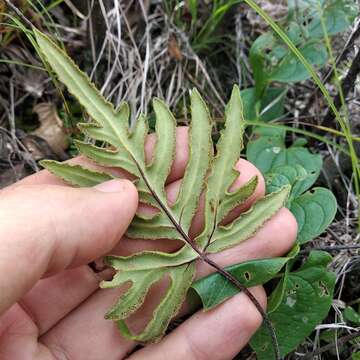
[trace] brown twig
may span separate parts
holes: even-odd
[[[355,26],[354,30],[348,39],[341,52],[335,61],[335,67],[337,67],[340,63],[342,61],[345,59],[349,52],[356,39],[360,36],[360,21],[359,19]],[[323,82],[327,82],[334,74],[334,67],[329,70],[329,71],[324,77]],[[317,91],[319,91],[318,89],[317,87]]]
[[[307,254],[312,251],[315,250],[331,252],[334,251],[351,250],[355,250],[360,249],[360,245],[336,245],[332,246],[328,246],[316,247],[308,249],[305,249],[299,252],[299,254]]]
[[[360,337],[360,330],[357,331],[351,334],[344,336],[340,338],[335,342],[322,347],[315,351],[309,354],[304,357],[302,357],[302,360],[309,360],[314,359],[314,357],[332,349],[333,348],[337,346],[347,342],[355,338]]]

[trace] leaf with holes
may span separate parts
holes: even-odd
[[[251,287],[264,284],[270,280],[292,259],[299,253],[299,248],[297,244],[292,251],[285,257],[281,257],[265,259],[257,259],[230,266],[225,269],[239,280],[245,287]],[[208,310],[223,302],[230,297],[238,293],[239,291],[235,286],[230,283],[222,276],[218,273],[209,275],[195,282],[192,287],[200,298],[203,305],[204,309]]]
[[[189,159],[177,198],[173,206],[168,204],[165,186],[175,155],[175,140],[176,122],[171,112],[161,100],[154,98],[153,105],[156,118],[156,143],[152,160],[146,161],[144,146],[149,124],[143,115],[139,117],[134,128],[129,129],[129,106],[125,103],[121,104],[118,111],[102,97],[100,93],[69,57],[46,36],[34,29],[38,45],[47,61],[59,78],[83,106],[93,120],[89,123],[80,124],[80,129],[89,138],[110,146],[98,147],[89,143],[77,142],[79,153],[106,167],[120,167],[135,177],[141,203],[152,205],[157,211],[152,216],[136,215],[127,233],[130,238],[154,240],[161,238],[182,241],[183,245],[177,252],[144,251],[128,256],[108,256],[105,262],[117,271],[112,281],[102,283],[103,288],[128,287],[105,317],[116,321],[121,332],[127,338],[142,342],[153,342],[162,337],[172,318],[178,313],[195,276],[195,260],[206,258],[207,254],[221,251],[248,239],[286,203],[290,186],[284,187],[260,200],[249,210],[228,224],[223,224],[226,215],[249,198],[255,191],[258,179],[254,178],[234,193],[228,190],[240,174],[234,168],[243,146],[242,137],[244,130],[243,109],[239,90],[235,85],[225,112],[225,126],[214,152],[211,138],[212,124],[206,105],[196,90],[191,91],[191,106],[192,120],[189,133]],[[152,317],[141,332],[134,334],[127,321],[129,317],[142,307],[150,287],[165,278],[170,280],[166,291],[153,313]],[[112,176],[66,164],[45,162],[43,166],[73,185],[87,186],[102,182]],[[189,232],[202,191],[204,195],[204,229],[196,238],[189,238]]]
[[[281,355],[284,356],[295,348],[306,336],[310,335],[316,325],[320,323],[325,317],[330,309],[335,283],[335,275],[326,268],[332,257],[327,253],[319,251],[312,251],[304,265],[298,270],[288,274],[284,284],[281,283],[277,286],[284,287],[280,302],[275,310],[268,315],[275,327],[276,332],[280,345]],[[273,359],[273,355],[271,345],[271,340],[267,333],[266,329],[262,326],[252,339],[250,344],[256,352],[258,360],[269,360]]]

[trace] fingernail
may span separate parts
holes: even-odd
[[[124,190],[124,182],[123,180],[115,179],[114,180],[110,180],[95,186],[94,188],[97,190],[102,191],[100,192],[110,193],[122,191]]]

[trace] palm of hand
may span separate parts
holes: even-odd
[[[0,276],[7,278],[0,286],[0,293],[11,293],[7,299],[0,301],[0,323],[0,359],[124,359],[137,345],[120,337],[114,323],[104,319],[104,314],[119,297],[119,290],[98,290],[99,280],[112,277],[108,270],[96,274],[85,264],[107,253],[126,255],[144,249],[160,249],[164,251],[175,251],[177,244],[164,240],[154,242],[128,240],[123,235],[137,207],[137,195],[130,182],[117,182],[111,185],[118,193],[119,198],[105,194],[109,198],[101,204],[99,200],[100,192],[93,189],[75,189],[67,187],[47,172],[43,171],[28,178],[10,188],[0,191],[0,217],[5,219],[0,226],[0,233],[5,240],[0,246],[0,253],[9,255],[5,260],[0,259]],[[163,358],[182,359],[231,359],[247,342],[261,322],[261,318],[254,306],[243,294],[239,294],[208,313],[197,312],[159,343],[151,345],[132,354],[131,359],[159,359]],[[262,258],[282,255],[290,248],[296,236],[296,222],[287,209],[281,209],[254,237],[231,249],[212,256],[221,267],[256,258]],[[169,201],[175,201],[187,160],[187,128],[178,128],[177,133],[177,152],[171,173],[168,179],[167,190]],[[239,160],[237,167],[241,174],[233,186],[234,190],[256,175],[261,179],[255,194],[231,215],[236,216],[251,206],[253,202],[264,195],[264,182],[258,170],[246,160]],[[132,324],[135,329],[140,329],[146,322],[146,317],[161,296],[164,285],[160,283],[153,287],[143,310],[135,315]],[[192,234],[200,233],[202,226],[201,205],[191,227]],[[197,276],[201,277],[213,271],[204,264],[197,263]],[[260,303],[265,304],[266,297],[262,288],[257,288],[253,290]],[[150,158],[155,139],[150,134],[146,147],[147,153]],[[186,305],[182,310],[183,316],[191,310]],[[98,190],[110,193],[109,186],[102,188]],[[140,206],[138,211],[149,212],[148,208]],[[74,159],[79,163],[84,163],[85,159]]]

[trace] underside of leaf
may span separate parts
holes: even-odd
[[[259,201],[248,211],[228,224],[223,224],[229,213],[252,196],[257,186],[257,178],[252,179],[238,190],[231,192],[231,187],[240,174],[235,168],[243,146],[244,118],[239,88],[235,85],[225,112],[225,124],[215,150],[211,139],[212,123],[207,106],[196,89],[191,92],[191,125],[189,131],[189,157],[176,201],[171,207],[168,203],[165,185],[175,157],[176,141],[176,121],[167,106],[159,99],[153,100],[153,108],[156,118],[156,142],[152,158],[147,163],[144,148],[148,127],[145,116],[140,116],[133,130],[129,130],[129,106],[124,102],[116,112],[113,106],[106,101],[85,74],[81,72],[71,59],[44,34],[34,29],[37,42],[45,58],[59,78],[84,107],[92,119],[90,123],[80,124],[80,130],[92,139],[92,143],[76,142],[79,152],[102,166],[123,168],[134,177],[141,203],[153,205],[158,211],[152,215],[146,216],[140,214],[136,215],[128,231],[129,238],[155,240],[161,238],[171,241],[180,240],[184,245],[172,254],[158,251],[144,251],[128,256],[108,256],[105,261],[117,271],[112,281],[101,283],[102,288],[130,286],[107,314],[107,318],[117,321],[119,329],[126,338],[142,342],[152,342],[161,338],[170,322],[177,314],[193,281],[195,274],[195,262],[201,255],[221,251],[248,239],[285,204],[290,188],[285,187]],[[170,279],[167,291],[155,309],[149,322],[139,334],[133,334],[127,322],[128,318],[142,306],[151,286],[166,277]],[[46,161],[43,165],[72,185],[81,186],[93,186],[114,177],[108,174],[85,169],[79,166]],[[203,231],[195,238],[190,238],[189,231],[195,214],[198,208],[201,194],[204,194]],[[105,147],[94,146],[95,142],[105,144]]]

